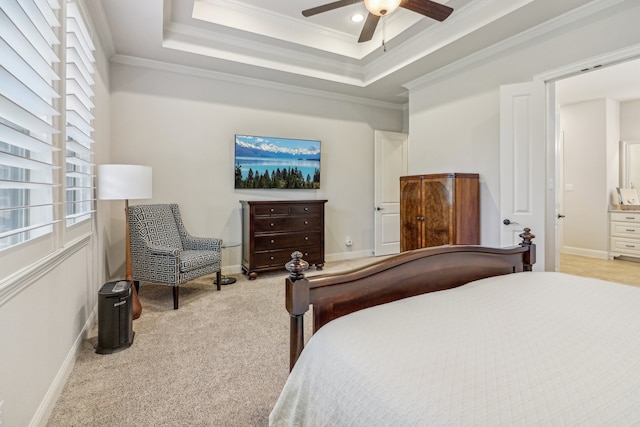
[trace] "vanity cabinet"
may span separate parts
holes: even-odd
[[[291,258],[291,253],[296,250],[303,252],[303,259],[311,265],[315,264],[316,268],[321,269],[324,264],[325,253],[324,246],[324,206],[327,200],[302,200],[298,201],[241,201],[243,230],[242,240],[243,244],[242,269],[248,275],[249,279],[256,279],[258,272],[274,270],[280,270],[285,271],[284,266]]]
[[[610,247],[609,258],[615,258],[621,256],[637,257],[640,258],[640,211],[610,211]]]
[[[447,173],[441,174],[416,175],[400,177],[400,240],[401,252],[420,248],[450,244],[464,244],[475,245],[480,243],[479,207],[479,175],[466,173]]]

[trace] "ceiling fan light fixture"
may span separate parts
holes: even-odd
[[[387,15],[391,13],[398,8],[402,0],[364,0],[365,6],[369,12],[377,16],[382,16]]]
[[[351,16],[350,19],[352,22],[357,23],[361,22],[364,20],[364,16],[362,14],[358,13]]]

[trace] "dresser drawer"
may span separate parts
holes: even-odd
[[[255,268],[258,269],[272,267],[276,267],[284,271],[284,265],[289,261],[291,261],[291,254],[296,250],[303,252],[303,259],[311,264],[312,263],[324,262],[320,248],[316,247],[300,248],[261,252],[255,252],[254,256]]]
[[[640,223],[640,213],[630,212],[610,212],[610,220],[613,222],[633,222]]]
[[[282,215],[289,215],[289,205],[285,204],[274,204],[272,205],[260,205],[253,207],[255,216],[259,216]]]
[[[290,206],[290,214],[295,215],[302,215],[306,214],[313,215],[320,215],[323,211],[323,205],[313,204],[296,204]]]
[[[268,250],[272,250],[286,248],[291,248],[295,249],[312,244],[319,244],[321,240],[321,231],[315,231],[311,232],[277,234],[261,235],[255,237],[255,251]]]
[[[628,255],[635,256],[640,256],[640,241],[636,240],[620,238],[611,238],[611,252]]]
[[[613,236],[635,238],[640,238],[640,223],[636,223],[628,222],[627,223],[621,222],[611,222],[611,235]]]
[[[319,230],[321,226],[321,221],[319,216],[286,216],[284,217],[270,217],[266,218],[262,217],[256,217],[254,221],[254,232],[257,233],[273,232],[296,231],[302,231]]]

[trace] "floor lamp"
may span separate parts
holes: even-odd
[[[98,200],[125,200],[126,248],[126,272],[125,279],[128,281],[133,281],[130,247],[130,242],[128,217],[128,212],[129,200],[136,199],[148,199],[152,197],[152,168],[148,166],[116,164],[98,165]],[[133,299],[133,305],[132,309],[133,319],[140,317],[142,307],[138,297],[136,288],[132,285]]]

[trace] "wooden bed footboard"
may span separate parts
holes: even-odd
[[[294,366],[304,346],[304,315],[313,304],[313,333],[331,320],[362,309],[421,294],[454,288],[478,279],[524,271],[531,271],[535,260],[535,245],[531,242],[535,236],[526,227],[521,235],[522,242],[519,246],[508,248],[494,248],[462,245],[433,247],[404,252],[347,272],[321,275],[306,278],[303,273],[308,267],[300,252],[294,252],[286,267],[290,274],[286,281],[286,308],[290,315],[290,370]]]

